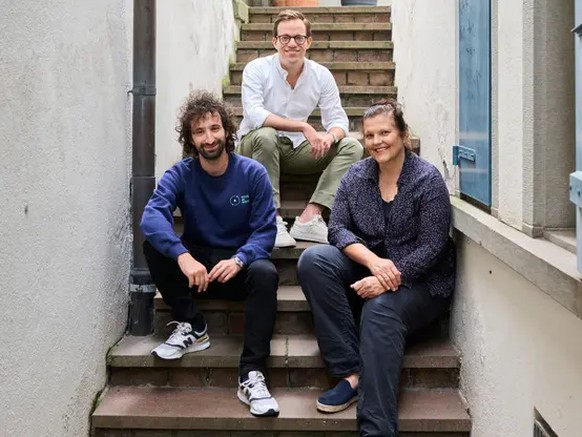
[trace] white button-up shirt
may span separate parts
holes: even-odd
[[[271,113],[287,119],[305,122],[316,107],[320,108],[323,127],[328,131],[334,127],[339,127],[348,135],[348,119],[346,113],[342,107],[338,88],[330,71],[325,67],[313,61],[306,59],[303,70],[294,88],[287,82],[287,72],[281,67],[278,54],[256,59],[247,64],[243,72],[242,87],[242,95],[243,117],[238,133],[239,139],[252,130],[262,127],[266,119]],[[306,140],[302,132],[295,132],[279,131],[279,136],[285,136],[292,139],[294,149]]]

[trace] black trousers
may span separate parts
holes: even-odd
[[[258,260],[245,267],[233,278],[224,284],[214,281],[210,283],[206,292],[199,293],[196,287],[189,288],[187,279],[181,271],[176,261],[159,253],[147,240],[143,247],[152,278],[167,305],[171,306],[173,319],[179,322],[188,322],[197,330],[203,329],[205,320],[196,303],[197,299],[217,299],[245,301],[245,314],[244,345],[240,360],[239,373],[242,377],[250,371],[257,370],[265,372],[266,362],[270,354],[270,342],[272,337],[276,314],[277,304],[278,273],[271,261],[264,259]],[[186,245],[192,256],[206,267],[208,272],[221,260],[230,258],[234,254],[234,250],[210,248],[191,245]]]
[[[361,436],[373,436],[390,437],[398,435],[398,410],[397,403],[399,379],[407,336],[434,320],[448,308],[450,300],[431,296],[425,284],[421,282],[401,286],[396,292],[386,292],[374,298],[362,299],[348,286],[361,278],[372,275],[366,268],[352,261],[338,249],[329,245],[318,245],[307,249],[300,258],[298,264],[298,278],[313,313],[316,333],[320,350],[331,376],[343,377],[356,373],[360,373],[357,413],[358,428]]]

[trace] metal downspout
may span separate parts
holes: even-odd
[[[145,336],[153,331],[153,300],[155,289],[142,249],[142,245],[145,239],[139,227],[143,211],[155,187],[155,105],[156,85],[155,80],[156,58],[156,0],[134,0],[133,59],[133,84],[132,149],[132,171],[131,188],[133,243],[133,252],[130,285],[129,335]]]

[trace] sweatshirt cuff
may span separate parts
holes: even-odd
[[[188,251],[184,245],[180,242],[176,243],[172,246],[170,248],[168,252],[169,257],[173,259],[173,260],[177,260],[178,256],[184,253],[188,252]]]

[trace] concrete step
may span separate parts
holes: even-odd
[[[393,59],[393,43],[390,41],[314,41],[307,53],[307,57],[318,62],[391,62]],[[237,43],[237,47],[236,56],[237,62],[247,62],[256,58],[274,54],[275,51],[271,41],[241,41]]]
[[[350,22],[346,23],[312,23],[312,36],[314,40],[319,41],[390,41],[392,36],[392,25],[388,22],[375,23],[375,22]],[[253,40],[258,41],[271,41],[273,34],[273,27],[271,23],[251,23],[241,24],[240,39],[247,41]]]
[[[128,436],[125,434],[112,434],[110,430],[158,430],[156,436],[172,437],[175,430],[200,433],[186,435],[200,435],[202,431],[259,431],[270,436],[277,432],[292,431],[300,433],[331,432],[356,432],[355,405],[340,413],[328,415],[317,412],[315,406],[316,399],[321,394],[321,390],[274,388],[271,393],[278,399],[281,411],[278,418],[255,418],[248,412],[248,407],[238,400],[234,388],[187,388],[116,386],[109,389],[92,416],[92,422],[96,437]],[[461,398],[456,390],[403,390],[399,400],[399,424],[401,433],[423,433],[427,436],[449,435],[468,436],[471,429],[470,419],[466,411]]]
[[[311,23],[332,22],[342,23],[343,22],[387,22],[390,20],[391,6],[369,7],[364,6],[362,7],[304,7],[294,7],[292,8],[300,11],[308,18]],[[251,22],[258,23],[260,22],[265,23],[273,22],[280,11],[286,9],[286,7],[251,7],[249,10],[249,18]]]
[[[339,89],[342,105],[344,107],[356,107],[369,106],[380,99],[387,98],[397,99],[397,88],[393,86],[351,86],[341,85]],[[234,107],[238,106],[242,106],[241,97],[241,86],[227,86],[223,88],[223,93],[225,101]]]
[[[108,357],[111,385],[142,385],[184,387],[235,387],[238,375],[239,359],[243,344],[242,337],[226,336],[211,336],[211,347],[204,351],[188,354],[176,361],[161,360],[151,355],[150,351],[164,341],[166,337],[157,336],[137,337],[126,336],[111,351]],[[274,336],[271,345],[271,354],[268,364],[268,380],[270,387],[320,388],[324,389],[333,385],[334,381],[328,377],[315,337],[308,335]],[[401,387],[409,389],[434,389],[457,388],[460,362],[459,356],[448,339],[430,339],[416,342],[407,349],[401,373]]]

